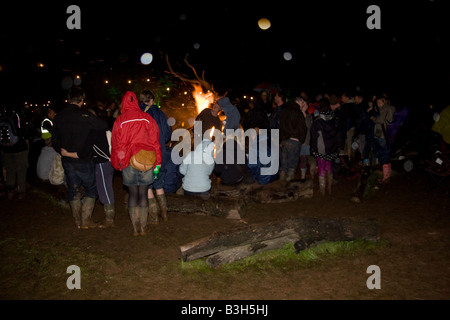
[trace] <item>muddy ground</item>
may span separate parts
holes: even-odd
[[[271,204],[248,203],[246,215],[242,221],[210,216],[191,215],[169,212],[169,220],[151,227],[147,236],[134,237],[130,220],[123,201],[124,191],[119,173],[114,179],[116,196],[116,226],[111,229],[77,230],[66,202],[65,188],[43,184],[31,186],[25,199],[13,201],[0,197],[1,218],[0,231],[1,264],[0,269],[0,299],[42,300],[193,300],[427,300],[446,300],[450,298],[450,218],[448,185],[429,190],[433,184],[426,173],[420,169],[409,173],[395,172],[390,183],[373,192],[359,204],[350,201],[357,181],[343,178],[334,186],[332,195],[323,197],[317,194],[317,177],[314,182],[315,196],[290,202]],[[177,247],[215,232],[230,230],[240,227],[245,223],[250,224],[300,216],[373,218],[380,224],[382,244],[370,250],[350,251],[341,255],[324,255],[309,264],[270,265],[235,269],[220,268],[208,271],[195,269],[180,261],[177,255]],[[369,276],[366,269],[371,265],[379,266],[381,273],[381,289],[368,289],[366,282]],[[66,269],[72,265],[79,266],[81,271],[81,289],[69,290],[66,283],[70,275]],[[103,207],[97,203],[93,218],[100,221],[103,217]]]

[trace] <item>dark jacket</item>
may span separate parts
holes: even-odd
[[[28,150],[28,144],[27,142],[28,138],[24,122],[20,114],[12,110],[8,110],[0,115],[4,118],[9,118],[14,126],[13,130],[15,130],[16,134],[19,138],[19,141],[15,145],[11,146],[2,146],[1,149],[4,153],[17,153],[22,152]]]
[[[213,116],[212,113],[212,109],[210,108],[206,108],[200,112],[197,116],[195,120],[196,121],[201,121],[202,123],[202,135],[208,130],[212,128],[213,127],[216,129],[221,130],[222,128],[222,122],[218,116]]]
[[[153,118],[156,122],[158,126],[160,134],[160,143],[161,147],[171,140],[172,130],[168,123],[168,119],[166,115],[157,105],[153,105],[146,111],[145,110],[147,106],[145,103],[141,102],[139,105],[142,111],[146,112],[152,116]]]
[[[305,140],[307,130],[306,125],[305,118],[298,104],[294,102],[288,102],[280,117],[280,141],[283,141],[292,138],[298,139],[301,144],[303,144]]]
[[[172,131],[172,127],[168,123],[168,119],[165,113],[156,105],[151,105],[146,111],[147,105],[142,102],[138,105],[141,109],[141,110],[149,114],[156,122],[158,126],[160,135],[159,137],[160,147],[161,145],[162,159],[161,166],[160,170],[165,170],[165,166],[167,162],[167,156],[164,155],[165,150],[166,150],[164,146],[171,140]]]
[[[165,173],[164,180],[164,191],[166,194],[171,193],[176,193],[178,189],[182,186],[182,176],[179,172],[179,164],[175,164],[172,160],[171,155],[173,148],[166,145],[161,147],[164,166]]]
[[[89,158],[93,159],[95,163],[101,163],[109,161],[110,155],[109,145],[106,133],[106,131],[91,130],[89,134],[86,142],[82,150],[78,154],[79,158]]]
[[[363,102],[360,102],[362,103],[356,105],[356,111],[355,132],[355,136],[357,136],[360,134],[367,134],[370,127],[370,117],[368,111],[368,107],[367,103]]]
[[[317,158],[321,158],[327,160],[334,160],[338,155],[337,131],[333,119],[333,114],[330,110],[330,112],[324,112],[319,114],[319,116],[313,123],[310,130],[311,138],[310,146],[312,155]]]
[[[256,103],[254,108],[249,110],[245,117],[244,121],[243,122],[243,126],[244,130],[250,129],[251,128],[268,129],[269,127],[269,119],[266,113],[263,108],[259,105],[257,104]]]
[[[234,140],[228,140],[223,144],[222,149],[218,152],[216,156],[216,160],[214,170],[215,175],[219,177],[221,184],[226,185],[236,185],[243,181],[244,178],[249,172],[248,168],[246,163],[238,163],[238,156],[239,152],[243,153],[243,150],[238,150],[238,143]],[[232,143],[234,150],[233,159],[227,159],[227,144]],[[222,163],[218,163],[220,158]]]
[[[276,108],[271,116],[269,120],[270,122],[270,129],[280,129],[280,118],[283,111],[286,107],[286,104],[284,103]]]
[[[254,179],[258,184],[263,185],[267,184],[279,179],[279,170],[272,174],[263,174],[262,168],[267,168],[272,167],[273,164],[271,162],[264,164],[260,156],[260,144],[266,144],[266,152],[267,158],[271,158],[272,154],[271,146],[272,140],[269,130],[267,136],[261,138],[261,135],[256,136],[254,140],[249,143],[249,160],[247,165],[251,174]],[[278,159],[274,160],[278,162]]]
[[[70,104],[56,115],[53,122],[54,126],[52,137],[52,147],[59,153],[61,153],[61,148],[65,149],[69,152],[82,152],[83,149],[91,130],[105,131],[109,130],[107,123],[103,120],[97,117],[88,111],[73,104]],[[91,160],[87,159],[66,158],[65,160],[72,162],[77,162]]]

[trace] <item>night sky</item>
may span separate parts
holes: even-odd
[[[275,82],[292,92],[306,90],[311,96],[326,92],[361,91],[368,94],[374,92],[387,92],[397,104],[426,105],[435,104],[443,107],[449,104],[450,70],[449,12],[445,7],[445,0],[401,1],[320,1],[229,2],[170,1],[162,2],[152,1],[92,2],[65,2],[2,3],[0,7],[1,17],[0,44],[0,79],[2,102],[22,103],[26,101],[56,99],[67,96],[61,85],[62,78],[80,76],[81,86],[93,95],[104,79],[115,79],[123,84],[128,79],[155,78],[165,75],[168,68],[163,56],[169,55],[174,69],[193,78],[191,70],[182,62],[187,53],[190,63],[214,85],[232,92],[251,91],[254,86],[263,81]],[[71,16],[65,12],[70,4],[77,4],[81,10],[81,30],[68,30],[66,20]],[[381,8],[381,30],[369,30],[365,24],[368,18],[367,7],[373,4]],[[146,52],[152,53],[154,59],[150,65],[141,65],[140,56]],[[262,18],[270,19],[271,27],[267,30],[259,29],[257,22]],[[285,60],[284,55],[288,51],[292,56],[292,60]]]

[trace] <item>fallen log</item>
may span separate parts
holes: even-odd
[[[210,197],[207,199],[182,195],[172,194],[166,194],[168,210],[170,212],[178,212],[190,214],[197,214],[211,216],[223,217],[229,219],[240,219],[246,216],[246,207],[243,199],[228,198],[222,197]]]
[[[297,217],[274,222],[252,225],[225,232],[216,232],[209,236],[178,247],[178,256],[185,261],[189,261],[201,258],[208,257],[206,262],[212,267],[217,267],[225,263],[236,261],[262,251],[281,248],[287,243],[295,243],[297,248],[304,249],[315,243],[325,241],[349,241],[362,238],[367,240],[376,241],[380,239],[380,231],[377,222],[370,219],[360,220],[348,218],[328,218],[306,217]]]
[[[224,250],[210,256],[206,259],[206,263],[212,268],[216,268],[224,264],[225,264],[240,260],[249,256],[265,251],[282,248],[286,243],[294,243],[299,239],[295,234],[291,234],[286,236],[245,245],[239,246]]]
[[[249,185],[242,185],[235,187],[229,187],[221,185],[217,185],[212,192],[217,196],[223,196],[235,198],[242,198],[246,201],[253,201],[259,203],[277,203],[295,201],[301,198],[311,198],[313,195],[313,184],[311,180],[304,181],[306,182],[294,181],[290,182],[282,181],[276,181],[266,185],[260,185],[256,183]]]

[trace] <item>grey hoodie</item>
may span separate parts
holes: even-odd
[[[233,105],[228,97],[222,97],[222,98],[218,100],[218,103],[221,108],[224,112],[226,116],[226,123],[224,129],[224,130],[228,129],[232,129],[234,130],[239,129],[240,125],[240,113],[236,106]],[[226,131],[223,132],[226,134]]]

